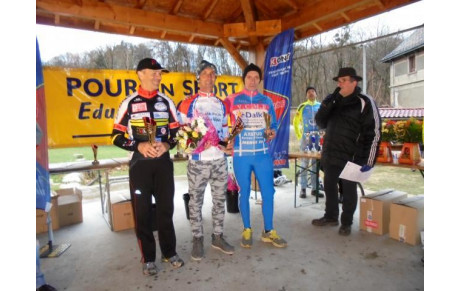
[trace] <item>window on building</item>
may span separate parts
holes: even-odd
[[[424,54],[422,54],[417,56],[416,57],[416,67],[417,71],[423,70],[424,68]]]
[[[408,65],[406,59],[402,60],[404,61],[400,61],[396,63],[395,62],[394,69],[394,73],[395,77],[400,76],[407,74],[408,74]]]
[[[415,55],[411,55],[410,57],[409,55],[409,73],[412,73],[416,71],[415,60]]]

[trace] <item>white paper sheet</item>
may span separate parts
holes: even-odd
[[[360,170],[362,166],[356,164],[348,161],[345,167],[339,177],[339,178],[362,183],[368,180],[372,173],[373,169],[370,170],[365,172],[361,172]]]

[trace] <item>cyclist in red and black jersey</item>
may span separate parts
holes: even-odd
[[[155,59],[145,58],[138,63],[137,72],[140,82],[140,86],[138,90],[123,100],[119,108],[114,124],[112,135],[112,144],[129,151],[133,151],[129,166],[130,193],[135,221],[135,230],[142,256],[143,270],[144,275],[155,275],[158,271],[155,264],[156,254],[156,245],[153,233],[153,226],[152,221],[156,221],[160,248],[163,255],[163,261],[169,262],[173,268],[178,268],[184,265],[184,261],[176,254],[176,236],[173,222],[174,202],[174,184],[173,165],[168,151],[176,145],[174,138],[179,128],[177,117],[176,108],[172,100],[158,91],[162,76],[162,72],[168,72]],[[156,124],[156,130],[154,134],[154,141],[150,142],[148,131],[144,123],[146,118]],[[154,196],[157,210],[153,211],[152,202],[152,195]],[[152,217],[155,213],[157,217]]]

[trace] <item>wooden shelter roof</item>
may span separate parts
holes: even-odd
[[[295,40],[300,40],[350,23],[388,11],[418,1],[410,0],[36,0],[36,23],[102,32],[193,44],[223,47],[238,61],[240,50],[258,49],[264,51],[272,37],[285,30],[291,28],[295,29]]]

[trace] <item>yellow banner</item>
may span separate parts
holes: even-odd
[[[113,125],[113,121],[117,113],[118,107],[122,100],[138,89],[139,82],[135,71],[119,70],[98,70],[70,69],[54,67],[43,67],[48,131],[48,148],[85,146],[94,144],[99,145],[111,145],[110,137]],[[195,94],[199,88],[194,73],[178,73],[172,72],[163,75],[160,91],[173,99],[176,104],[186,96]],[[214,90],[217,96],[224,98],[243,89],[242,77],[228,76],[218,76]]]

